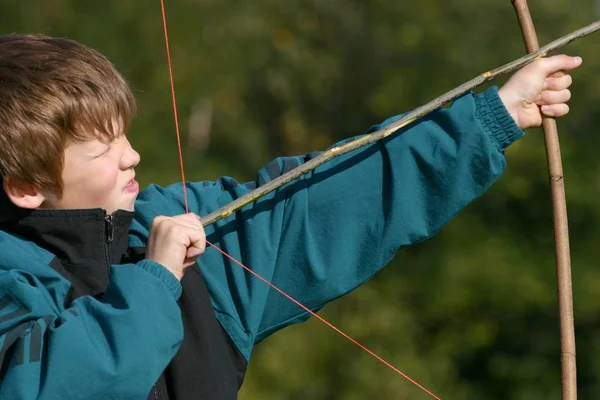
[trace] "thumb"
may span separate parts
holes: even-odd
[[[567,71],[572,70],[578,67],[582,64],[582,57],[573,57],[565,55],[558,55],[542,59],[541,67],[547,77],[560,71]]]

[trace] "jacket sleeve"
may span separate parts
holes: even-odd
[[[352,290],[369,279],[388,263],[398,249],[423,240],[433,235],[468,204],[480,196],[496,179],[505,167],[504,148],[524,134],[509,115],[494,87],[479,95],[468,94],[456,100],[450,108],[440,110],[381,141],[335,159],[253,203],[228,218],[206,228],[209,240],[311,309],[318,310],[328,302]],[[217,252],[209,249],[200,259],[201,269],[207,281],[214,307],[221,322],[246,357],[250,356],[253,345],[284,326],[305,320],[308,316],[306,312]],[[215,182],[201,182],[187,185],[190,210],[205,215],[313,157],[315,153],[300,157],[278,158],[259,171],[256,181],[240,184],[229,178],[222,178]],[[183,212],[181,184],[164,188],[153,186],[140,197],[140,210],[144,210],[138,224],[140,238],[155,214]],[[397,120],[398,115],[371,129],[375,130]]]
[[[152,387],[177,350],[183,335],[182,322],[176,301],[181,293],[180,284],[168,271],[152,261],[144,260],[137,264],[127,264],[111,267],[109,285],[101,300],[88,296],[78,297],[67,310],[57,305],[39,279],[24,271],[8,270],[0,274],[0,399],[99,399],[116,398],[131,399],[146,398]]]

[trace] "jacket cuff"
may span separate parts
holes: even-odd
[[[141,268],[152,274],[161,280],[173,294],[176,300],[178,300],[182,293],[182,288],[179,280],[168,270],[160,264],[154,261],[145,259],[137,263],[136,265]]]
[[[482,93],[475,96],[476,110],[476,115],[481,122],[484,130],[497,148],[501,152],[511,144],[525,135],[525,133],[516,123],[504,105],[498,94],[498,86],[493,86]]]

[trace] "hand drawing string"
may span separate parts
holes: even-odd
[[[348,340],[392,370],[419,388],[432,397],[437,400],[442,400],[416,381],[398,369],[381,357],[348,335],[328,321],[314,312],[297,300],[283,291],[239,261],[210,242],[206,240],[207,244],[235,263],[282,295],[305,311]],[[176,102],[175,89],[174,87],[167,26],[164,0],[160,0],[161,6],[165,41],[169,71],[176,131],[183,187],[185,207],[186,213],[189,212],[184,172],[184,166],[181,147],[180,134]]]

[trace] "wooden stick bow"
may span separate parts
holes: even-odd
[[[552,118],[543,117],[543,126],[549,174],[553,212],[555,243],[556,243],[555,252],[557,268],[559,312],[561,347],[561,376],[562,400],[577,400],[576,363],[576,349],[574,327],[574,320],[570,252],[565,190],[560,148],[556,121]],[[528,6],[526,0],[511,0],[517,14],[528,53],[539,50],[539,44]]]

